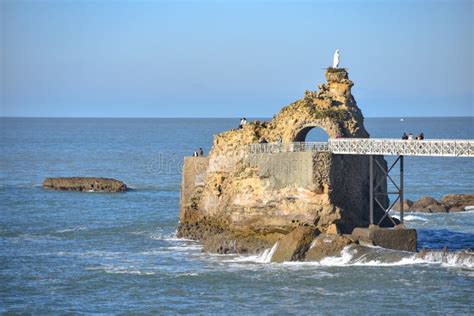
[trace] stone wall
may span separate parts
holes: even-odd
[[[261,179],[268,179],[268,185],[270,185],[273,190],[281,189],[287,187],[309,187],[313,182],[313,158],[314,154],[309,152],[281,152],[283,153],[263,154],[253,154],[246,157],[244,161],[247,162],[251,166],[257,168],[258,177]]]
[[[182,209],[191,202],[191,199],[197,188],[204,186],[206,176],[207,172],[207,168],[209,160],[208,157],[185,157],[182,171],[181,194],[180,202],[181,204],[181,209]],[[185,213],[180,212],[181,216]]]

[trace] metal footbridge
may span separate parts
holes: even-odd
[[[370,224],[375,224],[380,225],[387,216],[396,225],[395,221],[388,215],[395,204],[400,200],[400,222],[404,224],[404,211],[403,207],[404,195],[404,156],[441,157],[474,157],[474,140],[442,139],[417,140],[384,139],[372,138],[344,138],[340,139],[329,139],[328,142],[307,142],[275,143],[253,144],[249,145],[248,151],[253,154],[289,152],[329,152],[333,154],[352,155],[364,155],[369,156],[370,211]],[[375,182],[375,168],[379,169],[393,185],[396,190],[381,193],[379,189],[382,185],[384,181]],[[386,169],[375,156],[389,155],[398,156],[392,164]],[[374,207],[375,203],[385,212],[384,216],[376,223],[374,223]],[[395,199],[387,209],[383,206],[380,196],[396,195]],[[398,163],[400,171],[398,184],[393,178],[390,173]]]
[[[282,143],[251,144],[248,150],[252,153],[267,153],[290,152],[308,152],[327,151],[336,154],[369,155],[385,155],[408,156],[450,157],[474,157],[474,140],[441,139],[419,140],[384,139],[372,138],[343,138],[341,139],[330,139],[326,142],[304,142]]]

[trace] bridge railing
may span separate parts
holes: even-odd
[[[277,143],[251,144],[249,147],[249,152],[254,154],[261,153],[269,153],[292,152],[307,152],[328,151],[328,142],[294,142],[292,143]]]
[[[417,156],[474,157],[474,140],[455,140],[441,139],[419,140],[382,139],[358,138],[345,138],[343,139],[329,139],[328,144],[330,151],[335,154],[348,154],[371,155],[394,155]]]
[[[275,143],[251,144],[248,149],[250,153],[268,153],[291,152],[309,152],[328,151],[334,154],[376,155],[393,155],[416,156],[474,157],[474,140],[453,140],[441,139],[419,140],[413,140],[362,138],[342,138],[340,139],[329,139],[328,142],[309,142]]]

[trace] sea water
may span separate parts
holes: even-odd
[[[438,258],[434,255],[423,260],[408,254],[392,253],[376,248],[380,255],[362,254],[358,248],[347,248],[337,257],[327,258],[319,263],[268,263],[273,249],[254,256],[220,255],[203,253],[199,242],[175,238],[178,220],[182,159],[201,146],[206,153],[210,148],[213,134],[238,126],[238,119],[49,119],[1,118],[0,126],[0,313],[53,314],[77,313],[206,314],[384,314],[440,313],[472,314],[474,307],[474,269],[472,262]],[[474,160],[466,158],[431,158],[405,157],[405,196],[413,200],[426,194],[440,199],[446,193],[474,193]],[[417,228],[419,247],[441,249],[445,246],[454,250],[474,248],[474,211],[448,214],[405,213],[406,226]],[[399,137],[403,132],[424,133],[427,138],[474,138],[474,118],[403,118],[367,118],[366,127],[372,137]],[[125,193],[87,193],[50,191],[40,187],[44,178],[61,176],[102,176],[121,179],[134,190]],[[394,157],[386,157],[391,163]]]

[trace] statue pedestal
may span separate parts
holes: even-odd
[[[328,82],[340,82],[344,79],[348,79],[348,73],[345,68],[336,68],[328,67],[326,71],[325,76]]]

